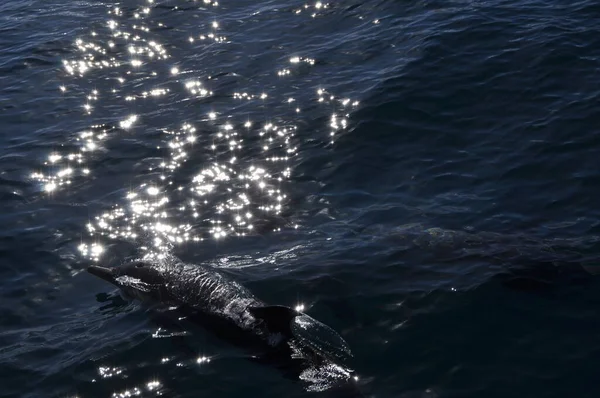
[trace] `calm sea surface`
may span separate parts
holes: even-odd
[[[336,329],[354,351],[352,362],[364,397],[418,398],[599,397],[598,368],[600,357],[600,10],[596,1],[480,0],[378,0],[372,1],[128,0],[122,1],[2,0],[0,12],[0,397],[320,397],[329,392],[310,392],[305,381],[285,377],[279,370],[252,362],[244,350],[201,327],[185,330],[163,327],[143,305],[121,301],[115,288],[85,272],[89,264],[112,266],[133,258],[171,253],[189,262],[218,266],[270,304],[304,305],[307,313]]]

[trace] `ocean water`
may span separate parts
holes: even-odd
[[[248,353],[202,327],[182,331],[162,327],[143,305],[119,301],[116,289],[84,271],[91,264],[114,266],[132,258],[171,254],[190,262],[212,265],[228,273],[270,304],[304,305],[308,314],[334,328],[349,344],[360,390],[365,397],[598,397],[597,368],[599,358],[600,187],[600,7],[593,1],[480,0],[326,1],[131,0],[119,1],[5,0],[0,5],[0,218],[0,397],[323,397],[331,391],[310,392],[303,382],[248,360]]]

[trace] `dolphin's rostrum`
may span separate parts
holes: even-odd
[[[268,305],[259,299],[243,286],[212,267],[185,263],[172,257],[167,261],[154,261],[136,260],[117,267],[89,266],[88,272],[120,288],[124,295],[144,301],[158,303],[177,308],[185,313],[198,315],[206,323],[220,322],[237,329],[259,341],[268,349],[293,353],[295,357],[302,357],[305,364],[310,363],[312,373],[320,367],[331,370],[331,366],[339,366],[339,371],[334,376],[336,382],[352,379],[352,371],[342,364],[351,356],[347,343],[330,328],[307,315],[294,309],[278,305]]]

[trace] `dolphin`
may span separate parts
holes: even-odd
[[[337,387],[347,390],[357,379],[353,370],[344,364],[352,355],[347,343],[331,328],[300,311],[281,305],[269,305],[255,296],[251,291],[213,267],[186,263],[172,256],[165,260],[133,260],[116,267],[90,266],[86,269],[89,273],[118,287],[126,298],[136,299],[146,303],[163,305],[171,309],[175,308],[189,318],[216,332],[220,337],[229,336],[236,340],[245,339],[252,346],[259,346],[266,350],[266,358],[276,358],[280,367],[282,359],[288,366],[292,361],[296,378],[319,385],[307,388],[322,390]],[[356,391],[355,396],[363,396]]]

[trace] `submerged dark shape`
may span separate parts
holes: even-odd
[[[463,264],[467,262],[484,264],[488,267],[478,267],[482,273],[491,274],[494,280],[499,280],[503,286],[515,290],[536,293],[548,293],[561,286],[583,285],[591,282],[593,276],[600,273],[598,258],[593,249],[600,239],[595,236],[545,239],[521,233],[508,234],[480,231],[455,230],[427,227],[422,223],[404,225],[390,229],[378,228],[385,231],[384,237],[386,244],[400,248],[403,257],[408,250],[418,251],[424,255],[424,261],[432,260],[439,264],[444,264],[450,267],[454,264]],[[375,226],[358,231],[363,234],[367,232],[373,234]]]
[[[184,263],[172,257],[165,262],[136,260],[117,267],[90,266],[87,272],[120,288],[125,296],[146,302],[162,304],[167,307],[175,308],[186,317],[217,333],[219,337],[228,338],[237,344],[261,348],[265,354],[254,359],[258,362],[267,362],[280,368],[289,375],[293,374],[295,379],[301,379],[309,383],[309,390],[322,390],[342,386],[345,391],[354,384],[353,371],[343,364],[351,355],[347,343],[329,327],[292,308],[277,305],[271,306],[254,296],[248,289],[211,267]],[[356,389],[354,396],[361,396]]]

